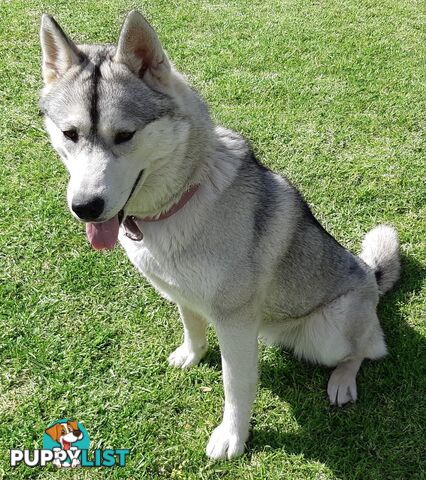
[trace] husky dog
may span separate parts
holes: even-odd
[[[398,278],[400,269],[398,238],[393,228],[381,224],[366,235],[360,256],[355,256],[338,243],[318,222],[298,191],[285,178],[260,165],[244,138],[236,133],[213,124],[205,103],[170,63],[155,32],[141,14],[133,10],[125,19],[117,45],[76,45],[50,16],[44,14],[41,25],[42,67],[44,86],[41,95],[41,107],[53,146],[61,157],[70,175],[67,198],[72,215],[85,223],[88,239],[95,249],[112,248],[119,240],[131,261],[163,296],[177,304],[184,329],[183,343],[168,358],[172,366],[186,368],[198,364],[207,351],[206,328],[209,323],[216,329],[221,351],[225,400],[222,422],[212,433],[205,452],[212,458],[231,458],[242,454],[249,432],[249,424],[258,376],[258,338],[292,349],[298,357],[334,368],[328,383],[328,397],[332,404],[342,405],[357,399],[356,374],[364,358],[376,359],[386,355],[386,346],[376,313],[379,296],[391,288]]]

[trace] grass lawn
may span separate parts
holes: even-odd
[[[9,479],[362,479],[425,479],[425,418],[426,204],[424,136],[425,93],[425,7],[421,0],[326,0],[144,1],[0,1],[0,364],[0,478]],[[223,399],[219,350],[212,331],[207,359],[197,368],[183,372],[168,367],[167,356],[180,342],[182,334],[176,308],[163,299],[136,273],[120,248],[108,253],[90,251],[82,225],[72,219],[65,202],[66,173],[47,141],[38,112],[38,91],[41,86],[38,31],[41,12],[48,11],[80,42],[115,42],[125,12],[136,6],[153,22],[172,60],[209,102],[215,119],[249,137],[264,164],[285,174],[300,188],[321,221],[340,242],[358,252],[363,234],[378,223],[391,223],[400,231],[404,271],[396,289],[381,301],[379,312],[390,352],[385,361],[364,363],[358,378],[359,402],[341,410],[329,407],[326,396],[327,369],[300,362],[278,348],[261,348],[261,377],[253,417],[253,433],[246,454],[233,462],[211,462],[203,453],[210,431],[219,422]],[[20,467],[12,471],[9,465],[9,448],[41,448],[42,433],[49,423],[65,416],[85,423],[93,448],[132,448],[126,468],[65,470]]]

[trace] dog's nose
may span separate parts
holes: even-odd
[[[72,205],[72,209],[79,218],[83,220],[89,221],[96,220],[100,216],[103,211],[104,207],[104,200],[100,197],[95,197],[87,201],[73,200]]]
[[[80,437],[80,436],[82,433],[79,429],[77,430],[73,430],[73,433],[77,438]]]

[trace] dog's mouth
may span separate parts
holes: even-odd
[[[86,235],[91,245],[95,250],[108,249],[112,249],[117,242],[120,224],[123,224],[127,235],[133,240],[138,241],[142,240],[143,236],[142,233],[137,225],[133,216],[125,216],[125,208],[138,185],[142,177],[144,170],[141,171],[135,181],[128,198],[119,213],[107,221],[95,223],[86,223]]]

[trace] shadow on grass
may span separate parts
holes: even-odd
[[[296,433],[286,433],[274,427],[257,429],[255,417],[252,438],[249,445],[249,452],[281,449],[288,454],[303,455],[307,461],[322,462],[340,479],[409,479],[421,478],[422,452],[424,441],[421,425],[424,425],[425,403],[423,392],[425,391],[424,355],[425,339],[406,324],[403,308],[420,289],[426,274],[426,270],[421,264],[406,255],[402,259],[402,273],[399,284],[381,300],[378,311],[388,344],[389,355],[381,361],[374,362],[370,361],[364,362],[358,377],[359,400],[356,404],[340,409],[329,405],[326,394],[326,385],[329,374],[328,369],[300,362],[290,357],[283,361],[282,352],[278,351],[261,364],[261,384],[290,405],[294,419],[300,427]]]

